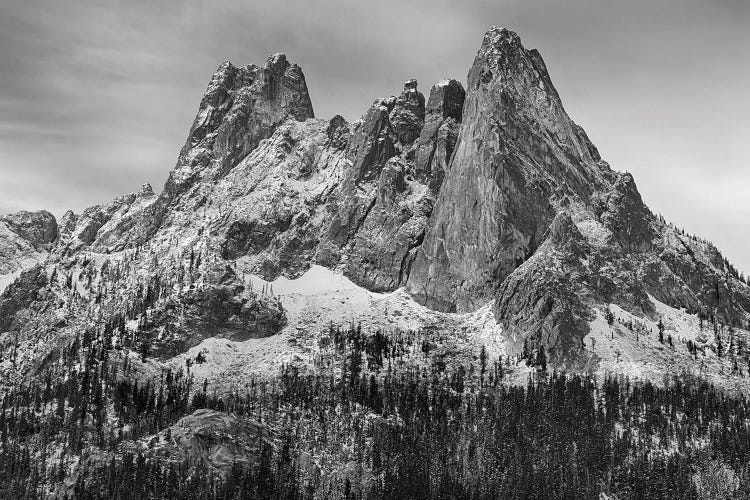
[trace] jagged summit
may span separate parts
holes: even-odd
[[[282,53],[270,56],[263,66],[222,63],[211,78],[173,171],[158,196],[147,184],[139,192],[65,216],[55,226],[55,241],[34,249],[32,262],[38,262],[53,247],[45,266],[111,261],[136,260],[127,267],[135,277],[171,272],[174,265],[197,257],[222,271],[229,265],[239,280],[235,288],[211,288],[237,303],[249,298],[239,277],[253,275],[269,280],[298,277],[315,264],[333,270],[370,292],[391,292],[402,288],[412,299],[440,314],[487,312],[502,333],[503,351],[513,354],[531,346],[549,351],[551,361],[564,364],[589,355],[580,351],[581,342],[598,332],[600,312],[611,304],[651,322],[661,305],[716,318],[735,327],[746,325],[750,308],[750,289],[712,245],[683,234],[653,214],[643,202],[631,175],[612,171],[582,129],[567,114],[539,51],[525,49],[518,34],[501,27],[487,31],[468,73],[466,88],[456,79],[440,80],[424,96],[415,79],[407,79],[398,95],[376,99],[360,120],[350,123],[338,115],[329,120],[315,118],[303,71]],[[126,286],[107,299],[114,309],[128,291]],[[248,328],[252,314],[244,310],[240,323]],[[204,339],[206,332],[191,330],[190,339]],[[259,301],[271,318],[280,312]],[[212,298],[190,295],[193,305]],[[168,323],[171,314],[164,310],[161,319]],[[15,258],[12,270],[24,266]]]
[[[152,187],[149,183],[144,183],[138,192],[138,196],[141,197],[146,197],[151,196],[155,194]]]
[[[750,285],[710,243],[681,232],[647,209],[630,174],[613,171],[565,110],[538,51],[525,49],[516,33],[495,27],[486,34],[468,75],[468,86],[448,77],[422,93],[415,79],[393,81],[399,94],[376,99],[357,121],[315,119],[302,70],[277,53],[262,66],[222,64],[212,76],[173,171],[158,196],[150,186],[56,220],[47,211],[0,215],[0,487],[7,498],[212,497],[389,498],[393,497],[664,498],[747,498],[747,397],[750,393]],[[549,443],[534,453],[516,453],[520,443]]]
[[[0,215],[0,283],[2,283],[2,277],[28,265],[28,263],[38,261],[47,252],[58,237],[58,228],[54,215],[44,210],[32,212],[22,211],[4,215]]]
[[[608,190],[615,175],[598,156],[585,135],[568,117],[540,57],[526,50],[515,33],[505,29],[492,28],[485,36],[468,75],[468,87],[463,108],[462,125],[451,164],[423,243],[419,250],[408,286],[411,292],[428,306],[444,310],[471,310],[491,299],[495,286],[535,252],[556,213],[572,201],[586,205],[597,190]]]
[[[520,36],[514,31],[504,27],[493,26],[485,32],[478,52],[487,52],[491,50],[498,50],[499,46],[504,46],[517,49],[525,50],[522,45]]]

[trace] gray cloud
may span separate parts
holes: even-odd
[[[210,75],[227,58],[237,64],[262,63],[269,54],[282,51],[304,68],[317,116],[357,118],[375,98],[396,93],[405,79],[416,76],[425,92],[433,82],[445,77],[464,79],[485,30],[492,25],[506,26],[519,32],[526,46],[540,49],[571,117],[583,126],[614,169],[632,171],[647,204],[680,226],[711,239],[740,267],[750,271],[749,238],[743,224],[750,212],[747,139],[750,135],[750,36],[750,4],[744,0],[675,0],[623,2],[619,0],[558,0],[394,1],[279,0],[154,2],[142,1],[59,2],[52,0],[30,0],[0,4],[0,212],[44,207],[58,214],[69,208],[78,210],[136,189],[145,180],[161,187],[176,158]]]

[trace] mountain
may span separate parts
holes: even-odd
[[[376,99],[359,121],[315,118],[303,71],[283,54],[272,55],[263,66],[222,64],[212,76],[175,167],[158,195],[151,186],[56,221],[47,211],[0,216],[0,347],[3,353],[0,369],[5,391],[74,365],[76,373],[89,373],[71,360],[91,346],[113,366],[122,384],[151,384],[184,367],[198,381],[214,389],[219,399],[258,377],[271,377],[282,366],[304,371],[322,366],[337,326],[358,325],[367,332],[390,332],[391,338],[408,338],[403,358],[422,367],[438,362],[454,370],[478,363],[478,351],[505,366],[507,380],[524,383],[540,364],[579,373],[622,373],[659,384],[665,376],[698,374],[718,387],[747,394],[747,330],[750,317],[750,286],[711,243],[683,232],[652,212],[643,202],[632,175],[610,169],[584,131],[567,114],[539,52],[524,48],[517,33],[494,27],[486,33],[468,75],[466,87],[453,78],[435,83],[425,99],[415,79],[406,80],[400,95]],[[209,447],[222,457],[262,453],[260,444],[227,444],[215,437],[203,446],[199,427],[212,436],[228,426],[260,432],[263,422],[237,423],[231,417],[201,412],[149,429],[157,443],[183,434],[188,444],[165,447],[164,454],[174,457]],[[226,472],[228,461],[201,454],[201,462]]]
[[[750,288],[714,246],[663,221],[644,205],[631,175],[612,171],[582,129],[568,117],[539,52],[525,49],[515,32],[494,28],[486,33],[468,76],[467,90],[456,79],[437,82],[426,100],[413,79],[406,82],[400,96],[377,99],[359,121],[349,124],[340,115],[329,120],[315,119],[303,72],[282,54],[272,55],[263,67],[222,64],[211,79],[174,170],[158,196],[147,184],[138,192],[63,218],[58,229],[48,214],[5,216],[4,225],[14,234],[13,249],[2,253],[5,273],[32,262],[54,242],[46,267],[95,254],[112,263],[139,248],[162,261],[155,269],[172,272],[163,261],[200,253],[204,260],[234,266],[239,274],[256,275],[266,280],[301,276],[313,263],[331,269],[371,292],[391,292],[402,287],[413,299],[435,311],[470,313],[490,303],[497,323],[502,327],[506,353],[517,354],[526,346],[542,345],[558,363],[574,361],[597,313],[611,303],[645,320],[658,321],[653,300],[738,328],[746,327],[750,308]]]
[[[5,287],[5,282],[13,279],[14,273],[23,268],[44,258],[58,238],[58,225],[53,215],[46,211],[32,212],[24,211],[0,216],[0,286]]]

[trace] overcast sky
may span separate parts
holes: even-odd
[[[181,1],[118,1],[0,0],[0,213],[24,209],[48,209],[58,216],[70,207],[76,211],[137,189],[145,181],[159,190],[175,162],[211,73],[227,58],[237,65],[262,64],[271,53],[284,52],[304,69],[317,117],[327,118],[337,113],[351,120],[358,118],[375,98],[398,93],[405,78],[417,78],[424,93],[437,80],[451,76],[464,81],[484,32],[493,24],[516,30],[527,48],[539,48],[571,118],[583,126],[604,157],[617,170],[632,172],[647,204],[673,222],[711,240],[744,271],[750,271],[750,152],[750,2],[746,0],[624,0],[351,1],[315,0]]]

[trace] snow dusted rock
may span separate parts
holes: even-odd
[[[68,210],[59,221],[59,235],[61,240],[69,240],[72,234],[75,230],[76,226],[79,216],[72,211],[73,210]]]
[[[277,127],[289,119],[303,121],[314,116],[304,76],[299,66],[289,63],[284,54],[274,54],[262,67],[256,66],[237,67],[227,60],[215,72],[201,101],[197,115],[190,129],[187,140],[180,153],[175,168],[170,174],[160,195],[151,200],[150,193],[139,193],[150,201],[132,212],[120,214],[111,234],[107,234],[96,246],[113,246],[117,249],[128,248],[143,243],[154,235],[159,229],[177,223],[170,216],[175,212],[198,210],[202,205],[205,185],[219,180],[258,146],[261,141],[271,136]]]
[[[263,67],[222,64],[211,79],[174,170],[158,196],[148,185],[139,191],[61,218],[57,243],[44,268],[50,283],[41,287],[43,293],[14,313],[11,326],[30,342],[75,337],[75,328],[144,307],[142,325],[161,357],[182,353],[213,337],[253,343],[294,323],[269,294],[250,290],[245,276],[256,275],[266,280],[299,277],[316,264],[331,269],[369,292],[408,294],[443,320],[442,312],[481,313],[484,322],[497,321],[497,329],[482,330],[512,353],[542,346],[558,364],[596,363],[580,349],[605,305],[615,305],[646,322],[656,320],[655,300],[690,313],[703,313],[735,326],[746,326],[750,309],[750,289],[712,244],[687,235],[655,216],[643,203],[632,176],[612,171],[581,128],[568,117],[538,51],[525,49],[516,33],[495,27],[486,34],[469,73],[466,90],[455,79],[435,83],[426,104],[413,79],[406,82],[400,95],[377,99],[360,120],[350,124],[339,115],[327,120],[315,118],[302,71],[280,54],[270,57]],[[15,222],[0,219],[0,265],[7,274],[44,259],[52,238],[51,224],[21,230],[23,216]],[[159,276],[160,299],[143,307],[143,289]],[[36,289],[31,274],[20,277],[20,288]],[[345,317],[329,310],[317,317]],[[222,278],[228,265],[234,277]]]
[[[13,279],[13,274],[44,259],[58,235],[57,223],[53,215],[45,211],[32,212],[22,211],[16,213],[0,216],[0,293],[7,283]]]
[[[314,119],[303,122],[289,121],[281,126],[251,154],[228,173],[206,197],[205,206],[206,217],[216,217],[211,225],[220,237],[221,254],[227,259],[241,259],[250,271],[270,279],[282,274],[295,277],[305,271],[315,258],[321,240],[327,231],[330,219],[329,210],[333,194],[337,189],[349,165],[342,144],[349,135],[348,124],[340,117],[334,117],[330,122]],[[200,227],[204,220],[192,218],[190,223]]]
[[[457,139],[458,131],[458,124],[461,120],[461,116],[465,97],[465,92],[461,83],[455,80],[444,80],[433,85],[427,105],[425,115],[425,123],[418,141],[415,162],[415,168],[418,177],[426,177],[435,180],[433,188],[436,192],[441,185]]]
[[[614,174],[594,159],[565,112],[538,52],[525,50],[515,32],[493,28],[485,36],[470,72],[460,131],[452,162],[438,196],[432,218],[408,281],[408,288],[423,304],[443,310],[472,310],[491,299],[495,287],[538,248],[549,225],[567,197],[586,201],[596,189],[607,187]]]
[[[175,168],[166,184],[164,196],[174,198],[186,190],[196,181],[202,178],[219,178],[256,147],[260,141],[270,136],[278,125],[288,118],[303,121],[314,116],[303,73],[299,66],[288,63],[285,54],[275,54],[268,59],[263,67],[252,65],[245,67],[236,67],[228,61],[222,64],[215,73],[202,100],[196,117]]]
[[[198,344],[207,337],[225,338],[237,341],[269,336],[279,332],[287,322],[281,304],[277,299],[247,289],[230,267],[217,265],[207,273],[206,282],[202,287],[191,289],[179,296],[172,297],[155,307],[148,319],[139,327],[151,338],[150,349],[152,354],[167,359],[185,351]]]
[[[421,137],[425,116],[424,98],[417,88],[417,80],[408,80],[400,96],[377,100],[363,118],[363,124],[354,133],[348,155],[354,166],[346,172],[333,206],[333,218],[329,227],[328,237],[319,254],[319,262],[332,267],[341,267],[343,273],[355,283],[375,291],[395,290],[406,282],[417,248],[421,243],[426,225],[432,211],[436,193],[428,184],[428,178],[417,178],[414,157],[417,138],[428,149],[436,150],[437,137],[431,136]],[[433,99],[433,108],[439,106]]]
[[[363,181],[370,181],[376,178],[387,160],[396,155],[396,140],[389,119],[389,114],[395,107],[395,98],[378,99],[362,118],[362,122],[353,135],[347,155],[353,165],[351,177],[354,183],[359,183]]]
[[[402,158],[391,158],[382,169],[378,182],[367,188],[371,198],[369,209],[364,220],[359,225],[351,247],[347,249],[343,269],[344,274],[355,282],[374,291],[389,291],[394,290],[405,283],[415,254],[415,248],[420,245],[426,225],[433,208],[433,195],[429,192],[429,188],[416,179],[414,174],[413,163]]]
[[[623,249],[635,251],[646,252],[653,248],[654,242],[661,225],[655,218],[651,212],[643,203],[632,176],[626,173],[619,176],[605,202],[606,210],[600,215],[602,223],[614,234],[615,243],[620,245]]]
[[[151,213],[149,209],[157,198],[150,185],[144,184],[138,192],[117,198],[108,204],[97,205],[87,208],[78,216],[69,210],[62,219],[61,239],[56,250],[70,255],[83,249],[91,249],[101,252],[107,252],[113,250],[120,250],[127,245],[126,235],[138,234],[143,236],[150,221]]]
[[[532,257],[511,273],[509,277],[501,284],[494,307],[495,315],[506,329],[506,336],[516,339],[512,351],[520,353],[525,343],[534,353],[540,344],[551,352],[553,361],[563,364],[576,357],[572,356],[579,347],[581,338],[588,332],[587,323],[591,316],[580,295],[588,292],[581,282],[588,275],[580,259],[585,255],[587,243],[567,213],[559,213],[550,226],[548,236]]]
[[[36,266],[21,273],[20,277],[7,287],[0,296],[0,333],[8,331],[13,328],[20,328],[26,318],[23,316],[16,317],[17,313],[21,312],[31,307],[35,302],[44,298],[42,290],[48,283],[47,277],[42,266]]]
[[[686,236],[654,215],[643,203],[631,174],[617,174],[605,163],[581,127],[568,118],[537,50],[525,50],[516,34],[502,28],[488,31],[470,72],[459,135],[424,236],[408,275],[407,288],[416,299],[429,307],[447,311],[472,311],[493,298],[495,315],[517,348],[524,338],[553,350],[558,360],[575,358],[594,304],[615,303],[636,314],[651,318],[655,312],[649,294],[677,307],[707,314],[715,310],[722,321],[743,327],[747,321],[749,289],[710,244]],[[419,146],[416,157],[418,170],[424,171],[429,149]],[[429,136],[434,128],[429,105],[422,137]]]
[[[23,211],[3,216],[0,216],[0,221],[22,238],[28,241],[36,247],[42,247],[54,242],[57,239],[58,233],[57,223],[55,217],[47,211],[42,210],[37,212],[31,212]]]
[[[417,80],[411,79],[404,83],[404,88],[402,93],[396,98],[396,102],[389,116],[389,120],[395,134],[398,143],[402,145],[402,148],[407,147],[413,143],[419,135],[424,124],[425,112],[425,100],[423,94],[417,90]]]

